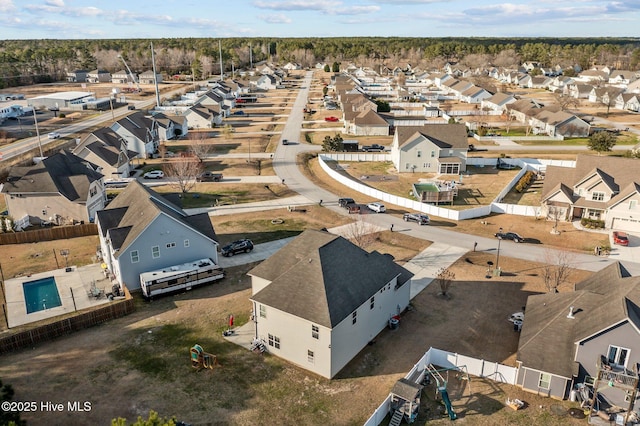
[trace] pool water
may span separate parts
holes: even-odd
[[[438,186],[432,183],[420,183],[418,184],[414,184],[414,187],[418,193],[427,192],[439,192],[439,190]]]
[[[61,301],[54,276],[23,283],[23,288],[25,299],[25,303],[28,314],[56,307],[61,306]]]

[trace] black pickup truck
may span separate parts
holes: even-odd
[[[362,151],[367,152],[380,152],[385,151],[385,147],[381,145],[375,144],[371,145],[366,145],[362,147]]]

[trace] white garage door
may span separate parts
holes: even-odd
[[[640,232],[640,220],[636,219],[626,218],[614,218],[612,222],[612,229],[617,230],[631,232]]]

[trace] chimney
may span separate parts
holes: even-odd
[[[568,314],[566,318],[571,319],[575,319],[574,312],[574,306],[570,306],[569,314]]]

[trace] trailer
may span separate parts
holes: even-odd
[[[171,293],[183,290],[190,290],[196,286],[205,284],[225,278],[225,271],[210,258],[205,258],[178,265],[168,267],[153,271],[145,272],[140,275],[140,280],[142,292],[145,298],[150,299],[161,294]]]

